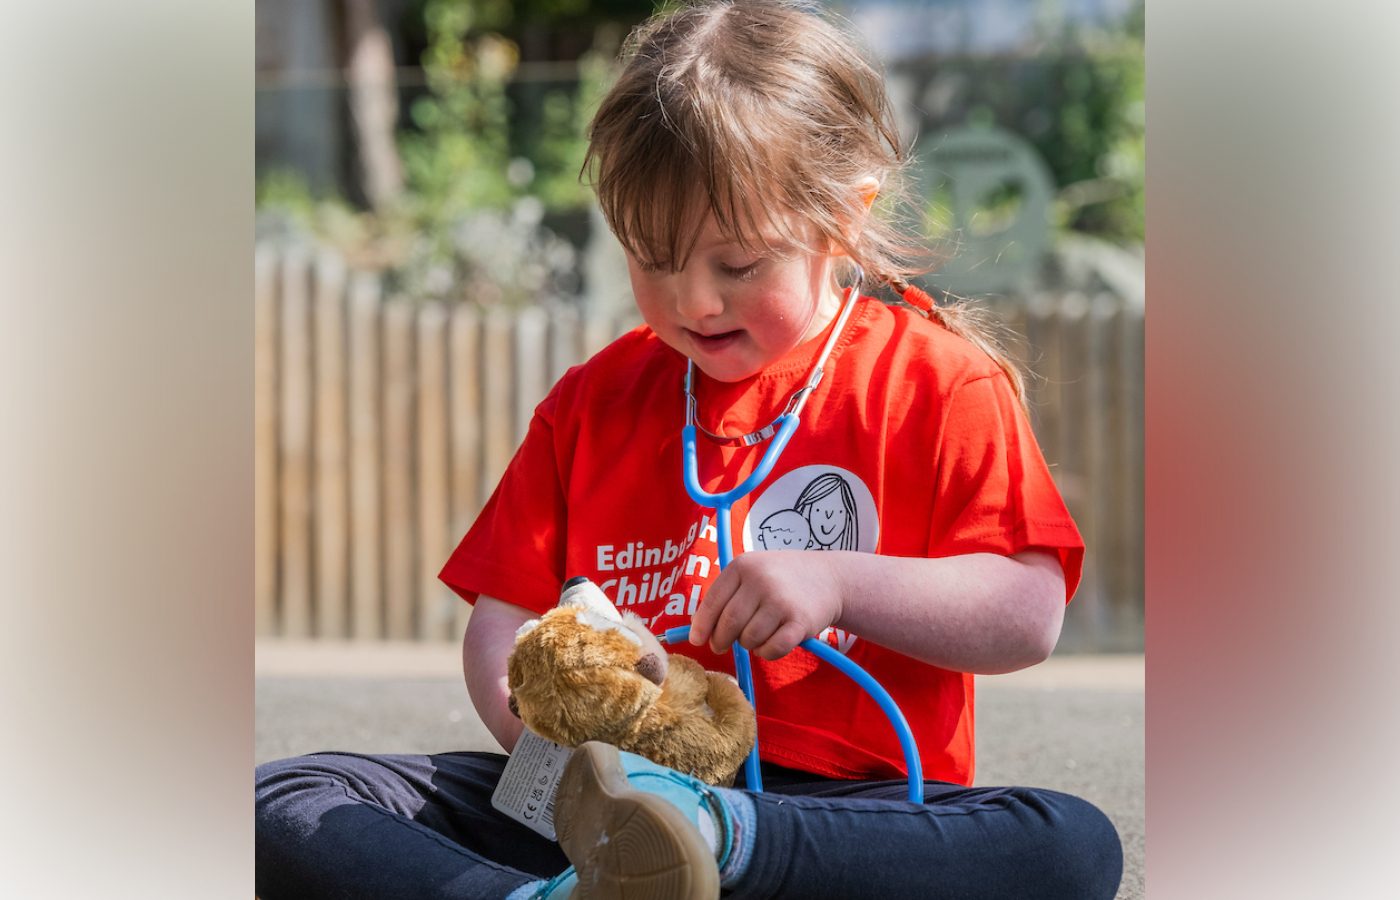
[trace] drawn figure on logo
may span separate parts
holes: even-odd
[[[773,513],[764,519],[759,528],[758,539],[760,545],[764,550],[808,549],[813,546],[814,540],[811,528],[806,518],[794,509],[783,509]]]
[[[805,487],[794,503],[794,509],[807,520],[817,549],[832,550],[856,550],[859,545],[859,524],[855,498],[850,486],[842,476],[827,472],[815,479]]]

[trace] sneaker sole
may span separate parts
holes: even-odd
[[[559,843],[579,874],[573,898],[620,900],[716,900],[719,895],[719,877],[713,853],[695,826],[668,800],[631,787],[615,746],[589,741],[575,750],[563,772],[558,790],[555,825]]]

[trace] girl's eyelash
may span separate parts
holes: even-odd
[[[736,267],[721,263],[718,267],[726,276],[739,280],[747,280],[755,274],[761,264],[762,260],[758,260],[740,267]],[[649,274],[655,274],[663,271],[667,268],[660,264],[636,260],[637,267],[643,272]]]

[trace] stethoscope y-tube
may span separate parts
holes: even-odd
[[[732,504],[749,493],[770,474],[779,456],[801,421],[798,415],[791,413],[783,415],[777,431],[758,466],[751,475],[734,488],[722,494],[708,493],[699,488],[695,425],[687,424],[683,430],[683,447],[685,482],[688,494],[697,504],[715,509],[716,518],[716,537],[720,570],[726,568],[733,559],[731,524]],[[736,678],[746,698],[754,704],[754,692],[749,652],[736,641],[733,645]],[[745,762],[745,775],[749,790],[762,791],[762,781],[759,769],[758,748],[756,742]],[[690,626],[681,626],[663,632],[667,642],[686,639]]]

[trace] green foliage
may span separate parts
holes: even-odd
[[[1029,137],[1046,160],[1061,188],[1056,210],[1061,226],[1123,242],[1143,241],[1143,208],[1145,149],[1144,61],[1141,5],[1117,32],[1077,31],[1060,33],[1056,42],[1061,49],[1047,65],[1041,93],[1032,90],[1028,102],[1044,102],[1054,114],[1047,129]]]
[[[1028,140],[1043,158],[1061,191],[1055,207],[1060,226],[1120,241],[1142,240],[1144,139],[1143,90],[1143,64],[1141,54],[1127,52],[1108,57],[1074,53],[1013,63],[998,61],[965,63],[971,103],[964,121],[998,123]]]
[[[510,268],[472,255],[493,227],[519,244],[488,251],[496,261],[539,259],[549,243],[546,222],[559,228],[587,206],[591,192],[579,181],[588,120],[613,76],[616,45],[629,26],[652,12],[653,3],[622,0],[421,0],[406,13],[413,23],[404,29],[419,58],[427,89],[407,104],[408,125],[397,134],[407,185],[401,203],[377,216],[356,209],[338,196],[318,196],[300,176],[285,170],[268,171],[257,180],[257,207],[280,210],[281,218],[341,246],[361,263],[389,270],[404,288],[434,293],[450,271],[458,282],[481,285]],[[949,98],[925,128],[981,122],[1003,126],[1030,141],[1044,158],[1060,189],[1054,210],[1059,226],[1127,243],[1142,241],[1144,142],[1142,30],[1140,14],[1113,33],[1044,33],[1043,52],[1020,58],[946,58],[932,61],[936,93]],[[578,60],[578,79],[521,61],[521,45],[546,58],[566,47],[562,59],[580,52],[577,34],[594,35],[594,47]],[[989,198],[995,212],[1014,213],[1017,196]],[[556,276],[535,278],[543,286]]]
[[[314,217],[317,200],[305,177],[295,170],[288,168],[276,168],[258,177],[255,186],[255,206],[260,209],[268,208],[278,210],[303,225],[309,225]]]
[[[347,243],[359,238],[364,230],[362,221],[366,217],[336,192],[316,192],[300,173],[290,169],[275,169],[258,178],[255,187],[255,204],[257,209],[270,212],[301,230],[321,234],[336,243]]]
[[[614,75],[612,63],[621,29],[610,20],[638,20],[651,10],[648,4],[578,0],[422,0],[406,12],[401,31],[415,48],[423,71],[426,90],[407,101],[407,123],[396,134],[406,187],[398,202],[377,212],[356,209],[339,197],[318,195],[301,176],[281,169],[259,177],[257,199],[263,233],[307,232],[340,248],[355,266],[385,271],[389,286],[412,297],[448,299],[466,294],[481,302],[514,304],[577,291],[577,252],[548,226],[551,215],[576,228],[591,195],[578,176],[585,154],[587,120]],[[594,34],[597,47],[580,58],[578,78],[563,70],[557,78],[545,67],[522,71],[518,38],[528,23],[548,22],[546,33],[557,33],[562,18],[577,17],[584,34]]]
[[[579,178],[587,147],[586,129],[589,119],[615,76],[612,47],[605,50],[595,49],[585,54],[579,59],[579,79],[572,92],[558,88],[545,93],[542,100],[539,127],[522,154],[533,162],[535,173],[532,191],[551,210],[583,209],[588,203],[592,194]]]
[[[500,16],[502,4],[464,0],[428,0],[423,9],[429,44],[421,59],[430,93],[414,102],[409,113],[418,131],[401,134],[399,141],[409,198],[415,216],[428,231],[438,231],[463,214],[479,208],[505,208],[514,194],[506,176],[509,159],[510,108],[505,90],[519,60],[516,45],[493,33],[471,34],[475,26]]]
[[[523,16],[573,14],[588,7],[570,0],[515,5],[497,0],[425,0],[422,9],[426,47],[421,58],[429,93],[413,102],[410,112],[414,128],[399,134],[412,217],[426,234],[444,235],[454,223],[481,210],[504,211],[525,197],[538,198],[550,213],[584,209],[590,195],[577,179],[586,148],[585,130],[590,107],[611,75],[610,54],[586,54],[580,62],[581,79],[552,82],[520,77],[520,48],[510,35]]]
[[[1099,177],[1109,183],[1120,186],[1121,190],[1104,202],[1092,213],[1089,207],[1080,207],[1086,213],[1098,214],[1104,232],[1125,236],[1140,242],[1144,239],[1145,201],[1145,170],[1146,124],[1144,94],[1144,68],[1140,54],[1126,76],[1118,113],[1119,121],[1114,138],[1106,151],[1100,154],[1096,162],[1096,171]]]
[[[1145,129],[1143,94],[1143,60],[1140,53],[1128,52],[1108,58],[1082,57],[1059,61],[1054,68],[1063,73],[1063,92],[1052,127],[1033,141],[1046,159],[1061,188],[1057,212],[1063,227],[1118,240],[1141,241],[1143,237],[1143,208]]]
[[[513,35],[525,21],[585,15],[590,5],[580,0],[545,0],[516,4],[494,0],[425,0],[421,9],[427,47],[421,57],[429,93],[413,102],[410,113],[415,129],[399,135],[409,192],[426,224],[446,224],[476,209],[502,209],[525,195],[540,198],[551,212],[584,208],[589,195],[577,179],[586,148],[585,129],[591,106],[602,93],[602,84],[612,77],[610,46],[605,53],[587,53],[580,61],[580,79],[547,82],[534,77],[519,79],[520,51]]]
[[[996,124],[1028,140],[1046,162],[1060,191],[1054,209],[1059,226],[1123,243],[1137,243],[1143,239],[1143,202],[1145,129],[1143,45],[1140,10],[1114,32],[1075,30],[1063,25],[1040,36],[1041,51],[1024,57],[950,58],[935,61],[930,92],[946,97],[929,125],[934,132],[953,125]]]
[[[257,215],[255,221],[257,239],[275,241],[312,239],[337,248],[357,268],[378,270],[392,267],[405,257],[411,231],[415,226],[399,208],[380,215],[359,209],[335,192],[316,192],[300,173],[286,169],[274,169],[258,177],[255,189]]]

